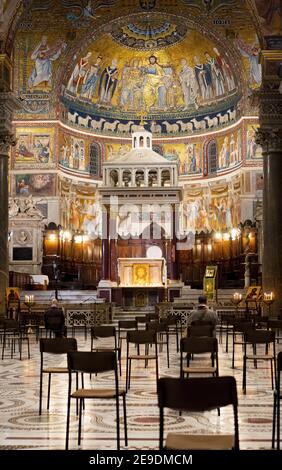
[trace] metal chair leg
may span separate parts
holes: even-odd
[[[49,373],[48,376],[48,388],[47,403],[47,410],[49,410],[50,401],[50,397],[51,381],[51,373]]]
[[[79,419],[78,436],[78,444],[80,447],[81,441],[81,428],[82,412],[82,399],[79,399]]]
[[[124,392],[123,397],[123,405],[124,423],[124,429],[125,445],[127,448],[128,444],[127,427],[127,422],[126,405],[126,395]]]

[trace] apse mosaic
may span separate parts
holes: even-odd
[[[241,116],[238,103],[242,97],[244,80],[249,84],[250,92],[261,84],[261,70],[258,61],[260,49],[256,35],[251,25],[251,15],[246,14],[244,3],[237,0],[215,0],[208,2],[202,0],[150,1],[125,1],[121,0],[97,1],[47,0],[43,2],[37,1],[23,5],[23,9],[28,6],[21,19],[15,43],[15,87],[21,99],[22,108],[17,114],[28,119],[60,118],[72,126],[86,128],[94,133],[128,135],[140,124],[140,112],[145,113],[145,128],[156,134],[190,134],[227,126]],[[278,13],[271,6],[271,14],[275,19]],[[266,12],[262,11],[261,18],[266,17],[270,21]],[[178,10],[187,20],[175,14]],[[59,106],[57,99],[59,95],[63,106]],[[202,15],[204,23],[200,23],[198,15]],[[222,34],[216,39],[218,31],[226,36],[224,40]],[[244,17],[244,27],[240,25]],[[161,5],[164,12],[159,11]],[[211,23],[213,27],[208,32]]]
[[[243,154],[242,149],[242,138],[241,129],[237,129],[239,130],[232,131],[223,136],[217,137],[216,139],[218,150],[218,169],[225,169],[234,166],[239,163],[242,159]]]
[[[86,151],[86,142],[84,138],[75,136],[68,133],[60,132],[59,137],[59,164],[67,168],[84,171],[86,167],[86,157],[88,160],[88,147]]]
[[[188,140],[181,142],[165,142],[155,147],[155,151],[159,153],[169,160],[177,163],[180,176],[191,175],[197,175],[202,176],[204,171],[203,158],[206,158],[206,143],[213,140],[216,146],[216,167],[217,171],[223,171],[239,165],[243,159],[242,138],[242,131],[240,127],[236,128],[223,134],[214,136],[214,138],[198,138],[198,140]],[[131,145],[119,143],[106,144],[106,159],[118,159],[131,150]],[[252,124],[250,128],[253,132]]]
[[[175,160],[178,164],[179,172],[180,175],[197,174],[202,174],[202,146],[200,142],[179,143],[175,144],[163,143],[163,156],[171,161]]]
[[[115,159],[121,157],[125,155],[130,151],[132,147],[131,144],[112,143],[110,144],[106,144],[106,159],[109,160]]]
[[[260,62],[260,52],[261,50],[257,36],[252,37],[253,41],[251,43],[250,40],[249,35],[245,35],[249,39],[245,39],[242,35],[237,34],[234,40],[234,44],[238,49],[243,58],[245,68],[249,76],[248,79],[248,84],[251,89],[255,89],[260,87],[262,80],[262,68]]]
[[[126,47],[138,50],[152,50],[174,45],[184,39],[187,33],[187,26],[183,23],[178,25],[164,19],[157,21],[151,17],[142,17],[137,21],[132,22],[122,26],[118,25],[114,25],[110,34],[114,41]]]
[[[196,31],[188,29],[182,25],[174,40],[167,43],[146,44],[137,42],[142,30],[146,38],[146,27],[151,31],[151,38],[164,34],[179,26],[163,21],[152,20],[150,25],[141,23],[138,27],[127,23],[121,27],[116,26],[117,32],[125,28],[126,32],[117,37],[125,38],[130,30],[135,40],[126,45],[112,36],[113,32],[102,34],[77,60],[65,85],[62,101],[66,109],[65,117],[70,123],[98,131],[106,132],[131,133],[140,122],[140,110],[145,117],[145,127],[157,133],[171,133],[192,132],[227,124],[236,118],[235,106],[239,98],[239,91],[229,61],[224,53],[210,39]]]
[[[58,138],[58,146],[59,164],[63,167],[78,172],[91,174],[92,176],[101,178],[101,170],[103,150],[104,146],[102,142],[95,140],[90,136],[86,137],[78,134],[74,134],[60,130]]]

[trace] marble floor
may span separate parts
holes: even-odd
[[[43,410],[42,415],[38,416],[39,384],[39,346],[31,333],[30,337],[31,349],[31,359],[27,359],[25,348],[21,362],[17,354],[15,358],[10,359],[8,354],[0,363],[0,450],[25,449],[55,450],[64,449],[65,444],[67,376],[61,375],[53,375],[52,382],[50,411],[46,410],[47,377],[45,376]],[[250,362],[247,377],[247,395],[242,395],[242,350],[237,346],[235,369],[231,369],[231,346],[229,354],[224,351],[225,344],[220,344],[219,363],[220,375],[234,375],[236,379],[239,399],[239,432],[241,449],[271,449],[271,436],[273,393],[271,389],[271,377],[268,363],[259,363],[256,370]],[[158,449],[159,417],[156,394],[155,371],[153,364],[146,369],[143,364],[133,366],[131,389],[127,395],[128,434],[129,440],[128,449]],[[115,412],[115,404],[108,401],[88,400],[84,414],[81,449],[97,449],[112,450],[116,448]],[[232,408],[227,407],[222,409],[220,418],[215,411],[194,414],[185,413],[181,416],[176,412],[166,410],[165,431],[169,430],[198,433],[209,432],[233,432],[233,419]],[[171,360],[170,369],[167,368],[165,352],[161,352],[159,358],[160,376],[179,376],[179,357],[172,339],[170,352]],[[78,422],[75,412],[75,403],[72,407],[70,434],[70,449],[77,449],[77,436]],[[91,383],[89,377],[85,377],[86,384],[100,386],[112,386],[112,376],[109,372],[92,378]],[[78,346],[80,350],[90,350],[90,337],[85,341],[83,332],[77,334]],[[61,366],[65,364],[64,358],[49,356],[47,364]],[[125,378],[125,346],[122,361],[123,372],[121,381],[123,386]],[[282,343],[278,346],[277,351],[282,350]]]

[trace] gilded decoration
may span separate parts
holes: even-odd
[[[181,182],[185,183],[183,203],[181,207],[181,222],[186,231],[205,230],[223,231],[237,226],[241,220],[240,210],[243,182],[226,173],[237,172],[245,159],[244,165],[261,167],[262,145],[270,138],[280,146],[279,133],[265,134],[256,141],[257,120],[242,121],[226,130],[242,116],[242,111],[250,114],[246,98],[260,87],[262,71],[279,86],[279,57],[270,52],[265,63],[260,64],[261,44],[252,24],[252,17],[241,0],[220,1],[184,0],[147,2],[119,0],[99,1],[46,0],[32,3],[31,10],[26,12],[21,21],[14,45],[14,85],[23,107],[19,114],[16,148],[12,150],[14,174],[12,178],[11,194],[18,198],[33,196],[44,198],[60,195],[61,225],[90,234],[100,234],[102,217],[97,188],[102,159],[125,155],[131,148],[130,135],[140,124],[140,111],[145,113],[144,126],[153,133],[155,150],[169,160],[177,162]],[[207,164],[208,147],[211,142],[216,150],[216,173],[209,184],[202,180]],[[86,182],[82,186],[61,180],[58,194],[55,167],[64,175],[72,175]],[[270,114],[281,112],[281,105],[270,102]],[[119,226],[121,232],[128,230],[126,217]],[[12,141],[5,139],[1,147],[7,151]],[[272,21],[268,15],[264,23],[278,21],[274,9]],[[178,138],[161,140],[163,135]],[[259,190],[261,181],[258,177],[256,185]],[[30,125],[20,121],[31,120]],[[46,124],[45,119],[54,120]]]
[[[55,133],[53,128],[45,127],[18,127],[16,131],[17,142],[14,153],[14,164],[15,168],[47,168],[45,167],[53,168],[55,167],[54,156],[54,135]]]
[[[200,136],[189,140],[184,138],[182,142],[165,142],[155,147],[156,151],[164,156],[167,160],[176,162],[178,166],[179,175],[183,176],[196,175],[202,176],[204,169],[204,159],[203,157],[206,153],[208,142],[214,142],[217,154],[217,171],[223,171],[238,167],[242,163],[243,157],[243,148],[242,127],[239,125],[231,130],[220,133],[206,139]],[[247,129],[246,155],[248,159],[261,158],[261,149],[255,144],[254,140],[255,124],[248,124]],[[109,160],[124,156],[131,149],[130,145],[112,142],[106,145],[106,159]]]
[[[67,45],[62,34],[58,32],[54,35],[39,33],[21,33],[16,43],[16,53],[17,57],[15,73],[15,81],[19,95],[22,101],[22,109],[21,113],[27,113],[31,115],[35,118],[39,118],[43,115],[51,115],[50,96],[54,83],[54,76],[58,67],[59,61],[62,57],[66,49]]]
[[[162,48],[173,45],[181,41],[185,38],[187,31],[187,27],[185,23],[181,23],[178,25],[164,19],[157,21],[151,17],[146,16],[144,17],[140,17],[140,20],[126,24],[122,26],[118,25],[114,25],[110,34],[114,41],[126,47],[138,50],[150,50]]]
[[[95,1],[48,0],[44,2],[35,2],[23,8],[15,43],[15,86],[22,101],[22,109],[18,115],[34,119],[47,117],[55,119],[59,117],[73,126],[84,127],[102,134],[130,134],[138,124],[137,111],[143,108],[147,111],[146,129],[158,134],[198,133],[206,129],[226,126],[240,116],[236,105],[242,97],[244,80],[249,82],[250,91],[260,86],[261,70],[258,61],[260,49],[252,24],[252,19],[239,0],[205,2],[201,0],[187,1],[125,1],[121,0]],[[60,94],[62,106],[59,107],[58,98]],[[245,72],[241,71],[242,60]]]
[[[150,284],[149,273],[149,264],[134,264],[133,267],[133,284],[136,285],[142,285],[146,286]]]
[[[170,119],[175,113],[194,114],[206,113],[210,115],[211,109],[226,109],[226,104],[231,108],[237,100],[238,88],[229,61],[224,52],[218,49],[213,41],[194,30],[187,30],[183,25],[181,34],[177,34],[177,44],[159,46],[155,52],[153,46],[147,47],[143,45],[136,46],[135,42],[139,34],[135,34],[132,48],[114,42],[112,38],[113,33],[105,33],[93,43],[83,55],[78,58],[65,85],[65,91],[63,95],[63,103],[71,108],[73,102],[80,103],[88,108],[90,116],[94,113],[107,116],[116,116],[120,118],[127,113],[136,119],[136,113],[143,108],[151,115],[167,114]],[[76,118],[74,123],[87,127],[92,127],[92,123],[81,120],[88,119],[87,115],[80,118],[81,124]],[[155,20],[155,31],[165,29],[162,22]],[[134,29],[132,24],[127,23],[122,27]]]

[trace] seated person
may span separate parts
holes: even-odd
[[[194,321],[210,321],[214,328],[214,335],[215,337],[215,332],[217,321],[218,321],[216,312],[209,308],[207,304],[207,297],[204,295],[200,295],[198,299],[198,305],[196,309],[191,311],[191,313],[188,319],[187,320],[187,325],[192,325],[190,324]]]
[[[45,324],[45,328],[50,330],[54,332],[55,333],[55,337],[64,337],[65,335],[65,319],[63,311],[64,310],[60,307],[57,299],[53,299],[51,303],[50,308],[45,311],[44,318]]]
[[[7,298],[7,314],[8,318],[18,320],[20,309],[20,298],[18,292],[11,288]]]

